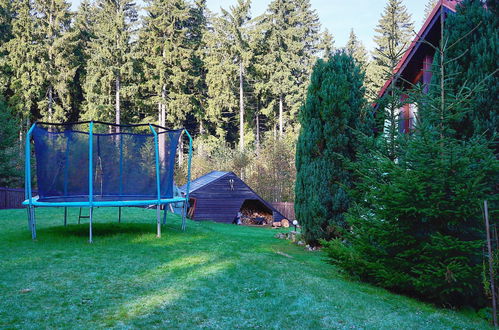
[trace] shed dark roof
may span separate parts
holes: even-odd
[[[218,179],[226,175],[231,172],[217,171],[213,171],[211,172],[206,174],[202,176],[197,178],[191,182],[190,188],[190,192],[188,193],[191,193],[197,190]],[[186,185],[182,185],[184,186],[179,187],[179,190],[183,193],[187,192],[186,191]]]

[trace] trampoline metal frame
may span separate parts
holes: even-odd
[[[67,207],[89,207],[89,243],[93,242],[92,224],[94,207],[119,207],[119,220],[121,220],[121,206],[137,206],[156,205],[157,225],[157,238],[161,237],[161,205],[165,205],[165,213],[163,223],[166,223],[167,204],[182,202],[182,230],[185,231],[186,227],[186,207],[189,200],[189,191],[191,179],[191,167],[193,140],[189,132],[185,129],[181,130],[189,139],[188,161],[187,168],[187,184],[185,197],[161,198],[159,166],[159,150],[158,135],[153,126],[167,130],[166,128],[151,124],[148,125],[154,135],[157,192],[157,199],[144,200],[94,201],[93,196],[93,161],[92,157],[93,153],[93,124],[96,122],[113,126],[144,126],[147,124],[135,125],[119,125],[97,121],[90,121],[88,122],[79,122],[73,124],[80,124],[89,123],[89,191],[88,202],[42,202],[37,200],[40,198],[32,196],[31,172],[31,136],[34,129],[38,123],[36,121],[27,132],[25,146],[25,200],[22,204],[27,206],[28,221],[28,225],[31,230],[33,240],[36,240],[36,222],[35,207],[64,207],[64,225],[66,225],[67,213]]]

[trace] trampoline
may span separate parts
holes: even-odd
[[[37,122],[27,132],[25,152],[25,200],[22,204],[27,206],[28,222],[32,234],[32,238],[36,240],[36,226],[35,207],[64,207],[64,226],[67,222],[67,207],[76,207],[83,208],[89,208],[89,242],[93,241],[92,233],[93,211],[94,207],[119,207],[119,219],[121,219],[121,206],[156,206],[157,214],[157,236],[161,238],[161,206],[164,205],[163,223],[166,223],[167,204],[182,204],[182,231],[186,226],[185,210],[189,197],[189,189],[182,195],[175,194],[174,183],[175,158],[178,145],[183,133],[189,138],[189,151],[187,171],[187,187],[190,187],[190,177],[192,153],[192,138],[186,129],[171,130],[154,124],[120,125],[97,121],[89,121],[65,124]],[[31,154],[31,141],[34,141],[34,151],[38,196],[32,197]]]

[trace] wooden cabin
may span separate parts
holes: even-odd
[[[192,181],[190,187],[188,216],[194,220],[210,220],[218,222],[232,223],[237,214],[246,210],[251,210],[263,214],[267,214],[275,222],[279,222],[284,219],[283,215],[269,203],[262,198],[255,192],[242,180],[237,175],[232,172],[213,171]],[[179,188],[184,195],[186,191],[186,185]]]
[[[420,83],[427,92],[432,76],[431,68],[435,53],[435,49],[431,45],[438,47],[440,42],[441,34],[441,20],[446,18],[448,14],[456,12],[456,5],[461,1],[457,0],[439,0],[427,19],[398,64],[394,71],[393,78],[387,81],[379,92],[379,98],[383,97],[387,92],[392,83],[403,89],[410,89],[412,85]],[[400,120],[399,130],[402,132],[409,132],[414,126],[417,113],[417,107],[413,104],[406,103],[400,110],[399,115]],[[408,96],[402,96],[403,99]]]

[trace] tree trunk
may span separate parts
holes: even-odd
[[[166,127],[166,87],[167,86],[163,85],[161,95],[161,100],[158,106],[159,108],[159,125],[163,127]],[[166,154],[166,145],[165,138],[166,138],[165,134],[159,134],[158,137],[158,143],[160,162],[163,163],[165,162]]]
[[[240,103],[240,138],[239,145],[240,151],[244,151],[244,110],[243,89],[243,68],[242,59],[240,59],[239,72],[239,93],[240,95],[239,99]]]
[[[121,89],[120,82],[120,76],[119,73],[116,77],[115,84],[116,84],[115,101],[115,123],[119,125],[120,123],[120,119],[121,115],[120,110],[120,87]],[[116,129],[119,131],[119,128]]]
[[[53,110],[53,90],[52,85],[49,86],[48,95],[48,104],[49,122],[53,121],[52,120]]]
[[[259,155],[260,149],[260,135],[259,118],[259,114],[257,110],[256,115],[256,151],[257,155]]]
[[[279,96],[279,136],[282,137],[283,135],[283,97],[282,92]]]

